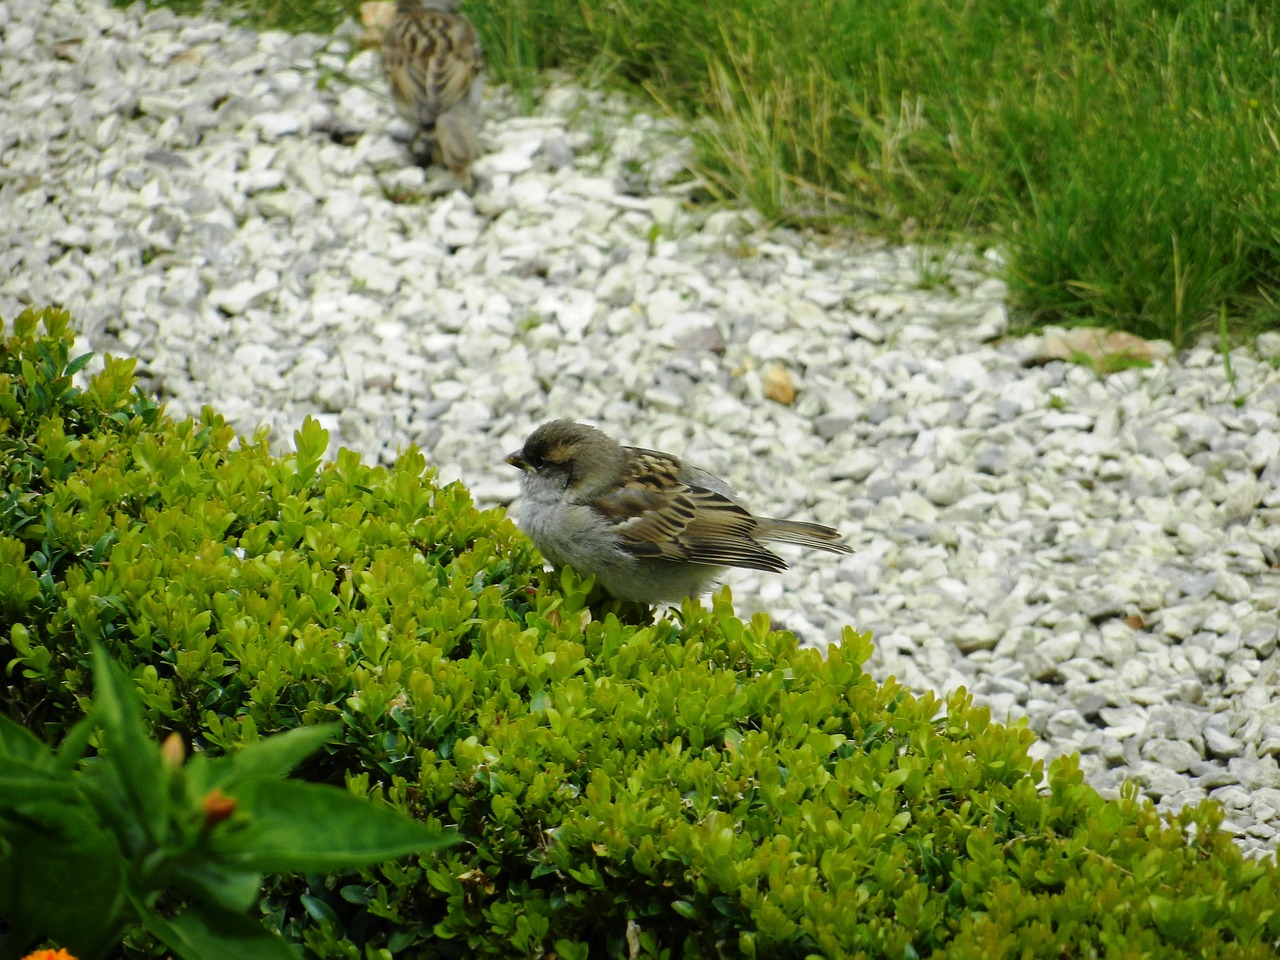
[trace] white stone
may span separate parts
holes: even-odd
[[[295,136],[303,130],[303,122],[301,117],[295,114],[278,112],[267,112],[259,114],[253,118],[253,125],[259,132],[264,141],[272,143],[286,137]]]
[[[535,156],[541,148],[543,144],[541,139],[532,137],[510,145],[499,152],[481,157],[476,164],[476,170],[483,174],[504,173],[514,175],[525,173],[533,169]]]

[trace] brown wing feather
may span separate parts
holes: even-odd
[[[673,479],[673,460],[650,450],[633,452],[631,484],[597,498],[593,505],[606,519],[615,524],[624,549],[638,556],[725,566],[734,566],[778,572],[787,568],[785,562],[752,538],[758,522],[747,510],[722,493]]]

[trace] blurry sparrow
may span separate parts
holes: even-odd
[[[460,0],[397,0],[396,14],[383,38],[383,62],[393,101],[400,114],[431,141],[432,157],[470,186],[470,165],[481,153],[476,131],[479,123],[478,109],[483,90],[483,56],[477,36],[467,17],[457,11]]]
[[[787,542],[838,553],[850,553],[836,530],[820,524],[763,518],[752,515],[721,480],[666,453],[620,445],[593,426],[558,419],[539,426],[506,462],[523,470],[520,525],[554,566],[572,565],[580,574],[595,574],[598,583],[614,597],[644,603],[674,602],[706,592],[727,566],[781,572],[788,565],[762,544],[768,541]]]

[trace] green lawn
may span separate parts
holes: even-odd
[[[1189,336],[1214,327],[1223,308],[1237,334],[1280,326],[1280,32],[1276,5],[1225,0],[670,0],[473,0],[465,7],[481,32],[495,78],[529,88],[542,68],[555,66],[632,87],[691,124],[702,173],[716,194],[748,202],[778,221],[860,229],[930,244],[963,240],[1001,248],[1015,305],[1029,321],[1100,323],[1185,343]],[[356,0],[230,0],[229,9],[256,25],[324,31],[359,8]]]

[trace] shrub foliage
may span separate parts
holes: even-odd
[[[272,925],[322,958],[456,956],[657,957],[1273,957],[1280,934],[1276,866],[1244,860],[1207,804],[1166,821],[1133,797],[1107,802],[1083,782],[1074,760],[1031,761],[1026,727],[997,724],[962,691],[941,702],[863,673],[871,639],[848,629],[823,657],[757,618],[737,620],[725,592],[709,611],[693,603],[650,624],[625,623],[571,572],[547,578],[536,553],[499,511],[477,512],[462,486],[437,487],[421,453],[407,451],[391,469],[363,465],[351,452],[325,463],[326,434],[310,421],[295,434],[297,453],[273,458],[262,435],[239,441],[215,413],[176,423],[134,388],[131,361],[113,359],[81,389],[65,313],[23,313],[0,354],[0,660],[5,712],[45,736],[66,730],[90,695],[90,644],[101,643],[132,679],[156,735],[174,732],[210,755],[300,726],[336,720],[342,731],[304,772],[405,809],[433,828],[458,828],[465,844],[361,872],[272,877],[260,905]]]

